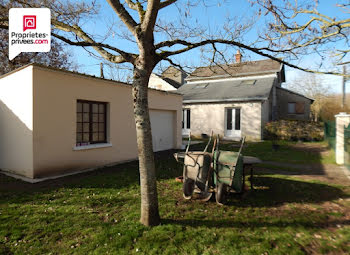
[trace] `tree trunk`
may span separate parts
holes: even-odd
[[[141,215],[140,222],[147,226],[160,225],[160,218],[158,208],[158,202],[156,182],[155,168],[152,141],[152,137],[148,104],[148,84],[151,70],[147,70],[144,66],[139,66],[135,65],[133,77],[133,89],[132,89],[134,105],[134,115],[136,127],[137,140],[139,163],[141,194]]]

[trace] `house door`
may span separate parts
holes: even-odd
[[[190,109],[183,109],[182,112],[182,135],[184,136],[188,136],[190,132]]]
[[[241,109],[239,108],[225,108],[225,137],[230,138],[235,138],[240,139],[241,137]]]

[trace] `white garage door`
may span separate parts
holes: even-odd
[[[174,116],[173,112],[169,111],[154,110],[150,110],[150,118],[152,131],[152,135],[153,149],[155,152],[164,150],[173,149],[174,147]]]

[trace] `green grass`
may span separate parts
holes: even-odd
[[[303,143],[283,141],[277,141],[278,146],[279,146],[277,150],[273,150],[271,141],[254,142],[246,142],[243,154],[257,157],[265,161],[285,162],[289,163],[306,164],[318,163],[329,164],[335,164],[335,157],[334,150],[329,150],[327,155],[320,154],[321,151],[327,150],[327,142],[307,142]],[[238,150],[239,143],[226,143],[220,142],[220,149],[225,150]],[[299,145],[315,145],[320,148],[320,151],[306,151],[301,149],[296,149],[294,148]],[[204,148],[206,141],[201,144],[193,145],[189,148],[200,149]],[[234,147],[231,145],[235,145]]]
[[[256,191],[248,191],[242,196],[232,195],[225,206],[219,206],[213,201],[205,203],[194,200],[188,201],[182,200],[182,185],[174,181],[174,177],[181,175],[182,169],[169,154],[156,157],[160,212],[162,219],[162,225],[151,228],[139,224],[140,209],[139,182],[137,161],[130,163],[104,169],[86,174],[38,184],[28,184],[0,175],[0,254],[229,254],[286,254],[325,253],[341,254],[349,252],[350,229],[348,222],[350,203],[348,199],[350,196],[348,187],[323,183],[318,181],[306,181],[281,175],[258,175],[254,180]],[[257,147],[261,154],[268,155],[262,148]]]

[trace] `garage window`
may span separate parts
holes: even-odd
[[[103,102],[90,101],[82,100],[77,100],[77,107],[76,138],[76,146],[80,146],[92,144],[103,143],[107,143],[107,103]]]

